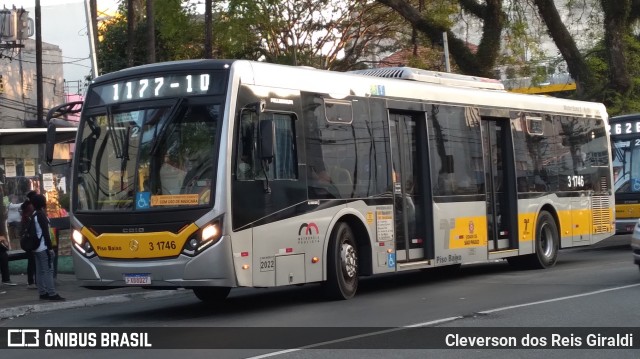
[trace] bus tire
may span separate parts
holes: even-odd
[[[559,232],[554,218],[548,211],[541,211],[538,217],[535,235],[535,257],[532,257],[533,261],[533,267],[541,269],[552,267],[556,263],[559,247]]]
[[[344,300],[352,298],[356,293],[358,285],[358,256],[356,243],[353,232],[349,225],[344,222],[338,222],[331,235],[327,256],[327,281],[323,283],[324,290],[325,294],[329,299]]]
[[[192,289],[196,297],[202,301],[210,303],[215,302],[221,302],[225,300],[230,292],[231,288],[227,287],[197,287]]]

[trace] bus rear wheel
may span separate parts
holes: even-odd
[[[331,299],[344,300],[352,298],[356,293],[358,285],[358,256],[356,242],[351,228],[346,222],[339,222],[333,230],[330,241],[327,256],[327,281],[323,283],[325,294]]]
[[[207,303],[216,302],[221,302],[225,300],[230,292],[231,288],[227,287],[198,287],[192,289],[197,298],[204,302],[209,302]]]
[[[558,253],[560,240],[556,222],[553,216],[548,211],[541,211],[537,220],[535,236],[535,253],[520,257],[514,257],[508,258],[508,262],[515,267],[530,269],[542,269],[551,267],[556,264]]]
[[[546,268],[554,266],[556,262],[559,248],[559,237],[557,225],[553,216],[548,211],[542,211],[539,216],[536,227],[536,236],[535,243],[536,257],[535,266],[538,268]]]

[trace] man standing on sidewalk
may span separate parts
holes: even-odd
[[[38,192],[32,190],[26,194],[26,198],[24,202],[20,205],[21,221],[21,229],[27,228],[25,227],[34,210],[31,200]],[[36,275],[35,256],[33,252],[27,252],[27,269],[28,289],[37,289],[36,284]]]
[[[34,254],[36,266],[37,285],[41,300],[65,301],[65,299],[56,292],[55,283],[53,276],[53,262],[55,254],[53,250],[51,241],[49,220],[46,214],[46,198],[40,194],[36,194],[31,199],[34,209],[34,213],[33,218],[35,230],[35,236],[39,241],[39,246],[35,249]]]
[[[15,286],[15,283],[11,282],[8,264],[8,256],[7,252],[10,248],[9,243],[5,236],[0,235],[0,269],[2,280],[3,285]]]
[[[0,269],[2,280],[3,285],[15,286],[15,283],[11,282],[8,264],[8,255],[7,251],[11,248],[10,243],[7,239],[6,232],[6,227],[4,226],[5,220],[4,216],[6,212],[4,206],[4,193],[0,187],[0,223],[3,223],[0,226]]]

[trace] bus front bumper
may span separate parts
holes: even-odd
[[[133,286],[172,289],[206,286],[223,287],[236,287],[237,283],[230,253],[228,238],[223,237],[219,242],[194,257],[190,257],[182,254],[174,258],[123,260],[103,259],[97,257],[87,258],[73,249],[74,270],[77,278],[83,286],[92,287],[120,287]],[[137,276],[141,278],[148,277],[151,282],[146,284],[128,284],[125,278]]]
[[[634,231],[634,227],[635,227],[638,220],[637,218],[631,218],[627,219],[616,219],[615,223],[616,229],[616,234],[624,234],[633,233]]]

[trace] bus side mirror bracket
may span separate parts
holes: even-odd
[[[47,165],[51,165],[53,158],[54,149],[56,141],[56,125],[52,122],[50,122],[47,127],[46,140],[45,158]]]
[[[263,119],[259,121],[259,153],[265,177],[264,186],[265,193],[270,193],[269,178],[268,179],[269,166],[272,162],[274,157],[275,135],[275,122],[271,119]]]

